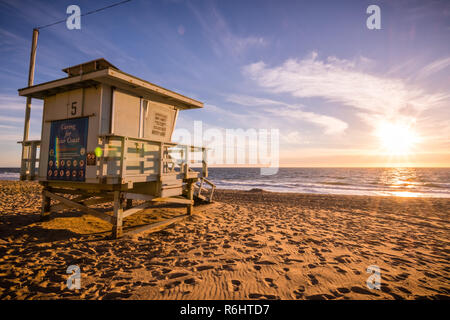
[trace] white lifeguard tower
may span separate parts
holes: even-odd
[[[41,141],[22,141],[21,180],[38,180],[43,187],[41,217],[46,218],[51,213],[68,207],[78,209],[113,224],[112,235],[116,238],[122,236],[122,219],[159,202],[167,202],[187,204],[187,215],[192,213],[195,198],[211,202],[215,185],[207,179],[208,173],[205,148],[177,144],[170,141],[179,111],[203,107],[203,103],[125,73],[104,59],[99,59],[63,69],[68,77],[20,89],[19,96],[44,100]],[[113,201],[113,215],[89,206]],[[197,164],[202,170],[197,172],[190,167]],[[168,225],[183,216],[166,221]],[[139,200],[140,204],[133,207],[133,200]]]

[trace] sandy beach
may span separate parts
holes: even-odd
[[[286,299],[450,299],[450,227],[449,223],[450,199],[319,195],[276,193],[257,191],[218,190],[213,204],[195,206],[195,215],[159,232],[109,241],[110,226],[96,218],[68,210],[61,213],[53,213],[49,221],[39,222],[39,213],[41,201],[39,184],[31,182],[0,181],[0,299]],[[125,227],[156,221],[184,208],[159,207],[146,210],[125,221]],[[65,271],[69,265],[78,265],[81,270],[81,290],[69,290],[66,285],[68,275]],[[365,283],[370,274],[365,271],[371,265],[379,266],[381,273],[381,290],[369,289]]]

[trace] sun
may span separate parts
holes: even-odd
[[[390,155],[407,155],[411,153],[415,145],[419,142],[419,138],[417,134],[412,130],[411,126],[406,124],[398,123],[382,122],[384,123],[380,123],[376,131],[376,135],[380,141],[381,147],[384,151]]]

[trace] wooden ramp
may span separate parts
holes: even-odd
[[[198,199],[202,201],[211,203],[213,198],[214,190],[215,192],[216,185],[209,180],[204,177],[201,177],[194,185],[194,199]]]

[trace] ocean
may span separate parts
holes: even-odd
[[[370,195],[416,197],[441,197],[450,198],[450,168],[280,168],[276,175],[262,176],[259,168],[209,168],[209,178],[216,184],[218,188],[248,190],[256,188],[268,191],[325,194]]]
[[[260,168],[209,168],[209,179],[215,183],[218,188],[227,189],[249,190],[254,188],[277,192],[288,192],[326,194],[371,195],[415,197],[437,197],[450,198],[450,168],[280,168],[277,174],[268,176],[260,175]],[[0,180],[19,180],[19,168],[0,168]]]

